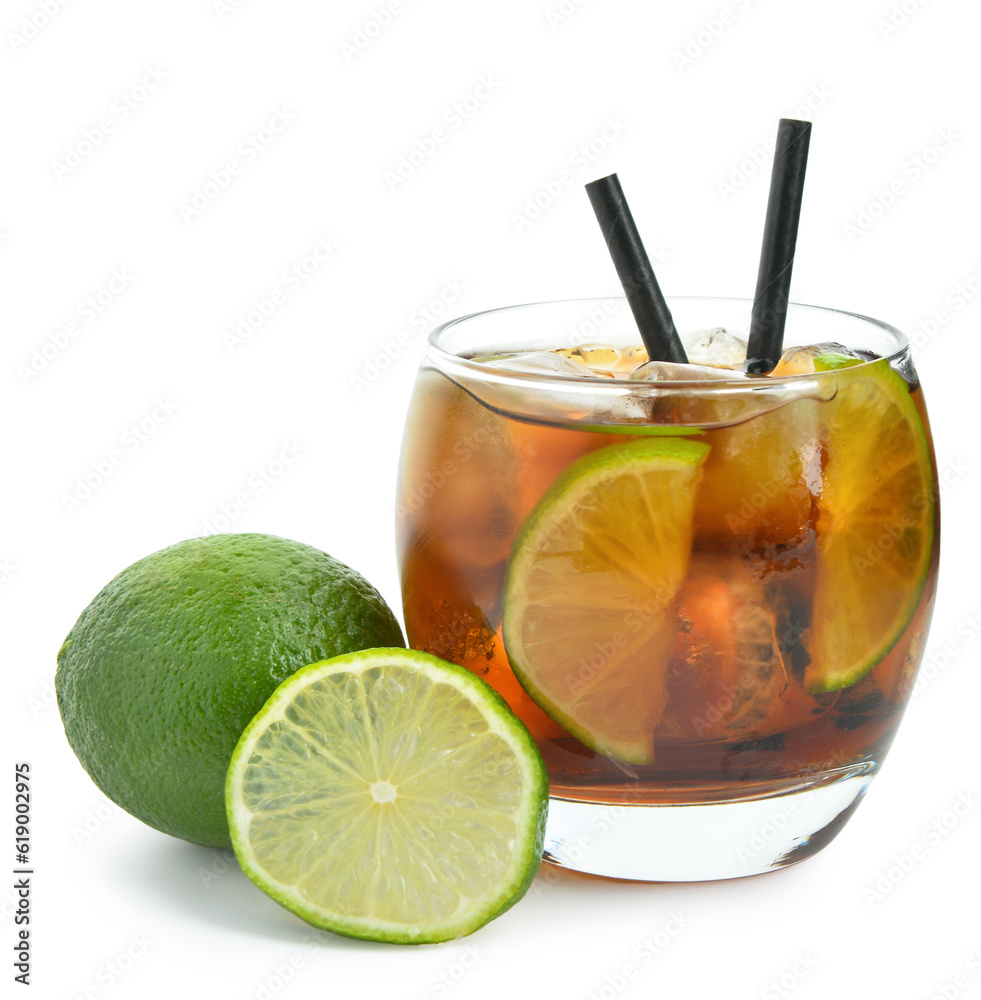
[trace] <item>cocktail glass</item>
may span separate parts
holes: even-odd
[[[721,367],[663,372],[652,382],[631,374],[646,356],[623,298],[538,303],[489,311],[448,322],[431,333],[408,415],[399,480],[397,537],[409,644],[467,667],[499,691],[534,734],[550,772],[550,805],[544,858],[558,865],[606,876],[648,880],[704,880],[761,873],[803,860],[830,842],[862,799],[896,735],[923,651],[935,593],[939,534],[935,465],[926,411],[904,334],[879,321],[839,310],[792,304],[787,314],[785,361],[768,377],[750,377]],[[746,337],[752,302],[732,299],[672,298],[669,305],[684,338],[707,346],[706,366],[739,364],[737,337]]]

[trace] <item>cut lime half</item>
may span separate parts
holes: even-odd
[[[524,726],[488,685],[464,669],[417,651],[392,648],[360,651],[307,666],[281,684],[245,730],[232,756],[226,783],[226,804],[235,854],[248,877],[277,902],[313,925],[345,936],[398,943],[438,942],[467,935],[510,907],[526,892],[540,864],[547,806],[547,776],[540,754]]]

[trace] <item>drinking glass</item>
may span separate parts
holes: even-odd
[[[466,667],[492,685],[531,730],[549,770],[550,798],[544,857],[554,864],[606,876],[646,880],[704,880],[762,873],[803,860],[831,841],[862,799],[896,735],[922,655],[935,593],[939,532],[935,466],[927,416],[905,336],[888,324],[840,310],[794,304],[788,308],[784,360],[771,376],[749,377],[732,367],[750,321],[750,300],[695,297],[668,299],[679,332],[708,352],[701,367],[674,370],[648,363],[628,307],[622,297],[539,303],[486,311],[444,323],[430,335],[407,417],[398,488],[397,527],[406,629],[410,645]]]

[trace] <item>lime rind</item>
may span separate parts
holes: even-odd
[[[868,363],[862,359],[857,357],[828,352],[817,355],[813,359],[816,371],[821,371],[838,370]]]
[[[545,518],[552,516],[551,508],[573,485],[583,485],[586,476],[608,470],[628,474],[632,471],[643,471],[646,464],[652,461],[660,463],[666,460],[691,465],[700,464],[711,448],[706,444],[687,440],[672,434],[665,439],[643,440],[605,446],[576,459],[556,479],[538,502],[519,530],[513,550],[516,554],[525,540]]]
[[[639,437],[678,437],[701,436],[706,433],[704,428],[696,426],[661,424],[654,424],[639,422],[622,421],[618,423],[577,423],[573,426],[573,430],[620,435],[635,435]]]
[[[538,555],[538,547],[534,543],[537,535],[548,532],[548,525],[556,523],[585,496],[593,492],[601,481],[665,470],[693,472],[692,491],[688,497],[688,540],[680,542],[679,565],[671,588],[673,597],[685,579],[691,552],[691,526],[698,472],[710,450],[708,445],[671,436],[608,446],[577,459],[556,480],[539,501],[520,529],[512,550],[504,587],[503,636],[512,670],[530,697],[553,719],[586,746],[611,758],[632,764],[645,765],[653,762],[653,724],[643,738],[618,739],[612,732],[601,733],[587,726],[555,702],[534,680],[535,665],[526,662],[521,634],[523,612],[527,603],[526,582]],[[652,671],[666,669],[670,651],[667,629],[663,629],[661,648],[655,651],[656,641],[649,642],[653,654]],[[583,616],[590,617],[591,608],[583,607]],[[645,630],[640,638],[652,639]],[[664,598],[665,607],[670,605],[670,599]]]
[[[464,937],[511,907],[528,889],[541,862],[547,806],[548,778],[540,753],[526,728],[491,687],[465,669],[418,651],[384,648],[351,653],[304,667],[281,684],[244,731],[232,756],[226,780],[226,804],[233,845],[243,871],[263,892],[312,925],[348,937],[408,944],[429,943]],[[377,755],[385,739],[402,741],[397,763],[410,768],[413,753],[426,753],[430,763],[441,755],[440,745],[426,745],[459,721],[461,705],[471,707],[468,717],[486,743],[506,747],[506,753],[488,754],[486,774],[471,772],[461,761],[437,771],[443,798],[431,803],[405,795],[398,816],[376,809],[363,774],[347,777],[346,797],[321,792],[300,780],[306,752],[322,774],[336,777],[358,759],[371,777],[369,757]],[[341,682],[363,692],[365,677],[385,678],[386,667],[391,675],[403,670],[429,692],[417,707],[404,695],[375,702],[357,698],[350,706],[350,716],[318,729],[305,724],[299,734],[310,741],[298,756],[293,750],[298,728],[288,714],[319,686]],[[327,906],[312,897],[306,888],[316,884],[332,855],[315,843],[323,837],[331,844],[353,839],[350,864],[342,857],[339,877],[365,895],[359,877],[370,877],[380,897],[388,885],[393,909],[405,912],[352,914],[350,905]],[[451,846],[463,843],[472,851],[471,882],[480,883],[473,898],[459,892],[453,908],[446,872],[452,868]],[[274,864],[277,847],[251,840],[265,831],[258,819],[273,818],[287,830],[274,838],[291,853]],[[263,755],[267,746],[286,748],[285,759],[295,758],[287,773],[280,773]],[[358,843],[354,820],[374,809],[370,842]],[[426,812],[438,822],[421,848],[420,827],[412,818]],[[268,784],[272,789],[268,815],[248,807]],[[355,747],[335,730],[353,724],[362,745]],[[349,823],[333,842],[332,815]],[[394,713],[400,732],[385,734],[384,723]],[[512,813],[514,818],[499,821],[507,843],[493,827],[494,817]],[[470,746],[473,733],[456,733],[454,739]],[[371,809],[352,803],[352,788]],[[399,857],[410,840],[416,855]],[[301,880],[284,877],[302,868]],[[492,878],[480,874],[480,864],[491,871]],[[438,914],[420,919],[420,910]]]
[[[878,484],[874,486],[868,464],[855,477],[869,483],[869,502],[873,502],[889,479],[907,472],[900,492],[921,508],[914,519],[907,508],[899,519],[869,519],[879,533],[886,531],[893,543],[887,550],[871,536],[864,555],[850,550],[832,528],[822,539],[819,520],[819,578],[815,597],[812,660],[805,673],[805,686],[809,693],[828,693],[852,686],[869,674],[898,643],[915,615],[928,576],[934,548],[935,498],[929,442],[926,431],[903,376],[884,362],[872,375],[866,370],[853,371],[862,361],[829,354],[823,363],[842,372],[831,418],[842,425],[828,429],[830,447],[850,434],[862,434],[863,420],[880,419],[894,406],[897,427],[905,428],[906,449],[897,449],[900,454],[909,454],[909,461],[886,469],[881,453],[865,456],[874,463]],[[889,554],[897,544],[889,527],[913,529],[909,542],[917,549],[911,566],[901,561],[893,582],[895,591],[903,595],[884,624],[873,621],[875,594],[868,604],[860,600],[869,583],[863,577],[869,565],[880,562],[889,570]],[[843,477],[837,474],[831,454],[824,492],[836,488]]]

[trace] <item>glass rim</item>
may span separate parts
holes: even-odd
[[[452,318],[434,327],[427,337],[427,351],[449,367],[460,366],[477,377],[492,378],[496,381],[513,379],[524,386],[539,383],[557,388],[577,385],[582,389],[584,380],[592,386],[616,387],[621,390],[631,387],[652,387],[651,381],[635,379],[585,379],[581,376],[547,372],[535,373],[514,371],[466,358],[445,349],[438,341],[446,332],[471,320],[500,313],[547,306],[566,306],[579,303],[583,305],[608,302],[614,300],[626,305],[626,298],[623,294],[534,301],[495,307]],[[857,312],[827,306],[791,301],[787,310],[799,310],[846,316],[859,320],[887,333],[895,339],[897,346],[890,354],[862,362],[869,365],[885,358],[891,364],[898,363],[909,350],[910,343],[905,333],[893,325]],[[764,377],[759,380],[758,386],[796,385],[805,381],[837,377],[834,369],[828,371]],[[714,302],[723,305],[752,306],[753,298],[725,296],[679,295],[665,297],[669,305],[690,302]],[[743,390],[750,388],[743,376],[731,378],[713,378],[710,384],[720,391],[737,387]],[[696,387],[703,391],[709,388],[704,380],[670,380],[672,390]],[[667,386],[664,382],[652,384]]]

